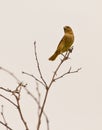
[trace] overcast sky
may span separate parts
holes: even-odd
[[[20,73],[24,71],[38,75],[36,70],[36,66],[34,58],[33,41],[36,41],[37,45],[38,55],[41,67],[43,74],[48,82],[49,82],[54,70],[60,61],[59,57],[53,62],[48,61],[48,59],[54,52],[56,48],[64,33],[63,30],[63,26],[67,25],[72,27],[75,35],[74,49],[69,61],[64,64],[61,69],[60,74],[66,72],[70,65],[74,71],[81,66],[82,70],[75,74],[72,74],[67,76],[53,84],[53,86],[49,94],[46,106],[46,110],[50,121],[50,130],[89,130],[102,130],[102,57],[101,59],[102,53],[102,18],[101,14],[102,10],[101,8],[102,2],[101,0],[52,0],[4,0],[0,2],[0,66],[1,66],[11,71],[21,79],[21,81],[29,83],[31,81],[33,85],[33,83],[30,79]],[[6,86],[12,89],[15,81],[10,78],[5,72],[0,71],[0,86]],[[8,115],[9,122],[15,127],[16,123],[13,118],[13,116],[10,120]],[[7,106],[5,109],[5,113],[10,113],[12,110],[7,110]],[[28,123],[30,123],[31,130],[34,128],[32,121]],[[23,130],[18,124],[16,129]],[[0,106],[5,101],[0,99]],[[5,130],[5,128],[0,125],[0,130]],[[28,111],[32,108],[31,107],[27,107]],[[47,127],[43,126],[42,130]],[[12,112],[12,115],[17,115]]]

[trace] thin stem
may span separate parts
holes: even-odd
[[[39,64],[38,58],[37,55],[36,46],[36,42],[34,42],[34,48],[35,56],[37,64],[38,72],[39,70],[40,77],[44,83],[45,85],[46,88],[47,86],[47,84],[44,79],[42,75],[41,70]]]
[[[40,110],[41,110],[42,107],[41,107],[39,102],[37,98],[25,87],[26,92],[30,95],[37,104]],[[47,130],[49,130],[49,121],[47,116],[45,112],[44,111],[43,109],[43,114],[45,117],[47,125]]]
[[[33,78],[37,81],[44,86],[45,86],[45,84],[33,75],[26,72],[22,72],[22,73],[27,75]]]
[[[9,102],[17,108],[17,105],[12,101],[1,94],[0,95],[0,96],[7,100]]]
[[[58,77],[54,79],[55,81],[65,76],[66,75],[74,73],[76,73],[82,69],[80,68],[76,69],[78,70],[72,71],[69,69],[69,71]]]
[[[17,108],[22,121],[26,129],[27,130],[29,130],[28,126],[23,116],[23,114],[21,110],[20,103],[20,97],[22,86],[19,86],[19,91],[18,89],[19,93],[18,91],[18,96],[14,93],[13,95],[15,96],[17,104]]]
[[[44,110],[44,108],[47,98],[49,90],[48,88],[46,91],[45,97],[41,108],[41,109],[38,120],[37,129],[38,130],[40,129],[41,121],[42,114]]]
[[[6,130],[8,130],[7,125],[8,127],[8,125],[5,118],[4,113],[3,104],[1,107],[2,111],[1,109],[1,115],[5,124]]]
[[[6,127],[10,130],[14,130],[11,128],[7,125],[1,121],[0,120],[0,124],[1,124]]]
[[[20,81],[13,73],[2,67],[0,67],[0,69],[6,72],[10,75],[16,80],[19,85]]]

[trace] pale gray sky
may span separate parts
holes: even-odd
[[[70,0],[72,1],[66,0],[42,0],[44,1],[36,0],[4,0],[0,2],[0,66],[12,71],[24,82],[34,82],[30,78],[26,77],[21,74],[21,71],[25,71],[36,75],[36,67],[34,59],[33,43],[36,39],[37,44],[38,54],[42,71],[48,83],[55,68],[59,62],[59,57],[53,62],[48,61],[49,56],[54,52],[59,42],[63,35],[63,26],[67,25],[71,26],[74,32],[75,36],[74,49],[71,55],[71,60],[63,65],[61,72],[62,73],[68,69],[71,66],[73,70],[82,67],[82,70],[78,73],[69,75],[53,84],[52,88],[47,101],[46,110],[49,117],[50,123],[50,129],[57,130],[63,130],[61,129],[70,130],[102,130],[102,57],[102,42],[101,38],[102,30],[102,18],[101,14],[102,10],[101,8],[102,2],[101,0]],[[10,78],[6,73],[0,71],[0,85],[3,85],[12,88],[15,86],[15,81]],[[14,120],[13,116],[9,119],[10,114],[7,118],[8,118],[13,127],[18,123],[19,125],[19,119]],[[28,105],[26,115],[33,120],[35,119],[29,111],[33,110],[35,108],[28,107],[31,105]],[[34,125],[32,121],[28,120],[31,130],[33,130]],[[5,113],[11,113],[11,108],[7,109],[7,104],[6,104]],[[23,126],[17,125],[17,129],[23,130]],[[4,101],[0,97],[0,106]],[[0,130],[5,130],[5,128],[0,125]],[[16,113],[12,111],[12,114],[16,116]],[[45,129],[44,124],[41,130]],[[28,104],[26,101],[24,105]],[[27,101],[31,101],[28,98]]]

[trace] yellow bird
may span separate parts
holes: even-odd
[[[64,33],[65,33],[58,46],[55,52],[55,53],[48,59],[52,61],[55,60],[58,55],[68,51],[73,43],[74,41],[74,35],[72,30],[71,27],[67,26],[65,26],[64,29]]]

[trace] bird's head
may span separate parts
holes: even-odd
[[[64,32],[67,33],[73,33],[71,27],[67,26],[64,26]]]

